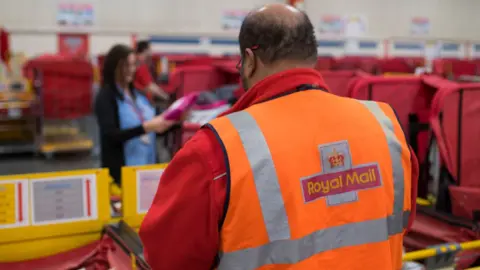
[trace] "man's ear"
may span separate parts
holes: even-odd
[[[244,76],[248,78],[251,77],[252,77],[257,67],[256,58],[252,50],[248,48],[245,51],[245,56],[243,65],[245,66],[243,68]]]

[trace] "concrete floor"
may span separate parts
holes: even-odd
[[[83,129],[94,142],[94,149],[92,149],[91,153],[69,153],[55,154],[51,160],[41,155],[40,156],[32,154],[0,154],[0,175],[6,175],[32,173],[49,172],[63,171],[83,169],[98,168],[100,165],[99,154],[98,129],[94,118],[91,116],[78,123],[82,131]],[[163,147],[163,138],[158,138],[157,145],[160,162],[168,162],[170,159],[170,155]]]
[[[0,175],[6,175],[32,173],[50,172],[97,168],[100,166],[99,156],[92,153],[65,153],[63,154],[56,154],[50,160],[43,156],[36,156],[32,154],[22,154],[0,155]],[[157,142],[158,147],[159,157],[161,163],[170,161],[170,154],[163,148],[161,143]]]
[[[95,168],[99,167],[99,160],[88,153],[77,153],[73,154],[61,154],[55,155],[51,160],[47,160],[44,156],[35,156],[32,154],[24,154],[0,156],[0,175],[5,175],[29,173],[50,172],[73,170],[82,169]]]
[[[94,156],[90,153],[72,153],[66,154],[57,154],[50,160],[43,156],[36,156],[32,154],[1,155],[0,156],[0,175],[7,175],[31,173],[50,172],[97,168],[101,165],[98,156]],[[159,157],[161,162],[167,162],[170,158],[168,153],[159,147]]]

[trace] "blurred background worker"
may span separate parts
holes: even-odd
[[[155,110],[144,95],[135,89],[132,84],[136,61],[134,53],[130,47],[123,45],[114,45],[107,54],[103,69],[103,86],[96,98],[95,105],[95,114],[99,125],[101,149],[101,166],[109,169],[110,173],[116,184],[120,185],[121,166],[125,166],[153,164],[157,162],[156,143],[156,133],[162,133],[172,126],[174,122],[165,120],[162,116],[155,116]]]
[[[154,74],[155,74],[151,59],[152,55],[149,41],[139,41],[136,45],[137,68],[135,72],[134,85],[135,88],[142,91],[153,100],[153,96],[165,100],[169,100],[169,95],[158,86],[154,78]]]
[[[410,151],[401,128],[391,107],[387,104],[349,99],[330,94],[320,74],[313,69],[317,58],[317,45],[313,27],[307,15],[287,5],[271,4],[251,13],[244,19],[239,36],[241,55],[240,72],[246,92],[230,110],[199,131],[172,160],[161,179],[155,199],[139,230],[147,260],[153,269],[210,269],[213,265],[221,269],[256,269],[269,265],[268,269],[362,269],[401,269],[403,234],[413,219],[418,171],[416,158]]]

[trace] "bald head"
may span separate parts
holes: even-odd
[[[282,4],[270,4],[251,12],[245,19],[242,25],[239,36],[240,49],[242,54],[248,49],[255,48],[254,52],[260,59],[266,65],[281,61],[289,61],[311,63],[315,63],[317,58],[317,44],[314,31],[314,28],[306,14],[298,10],[291,6]]]
[[[283,25],[293,27],[300,22],[303,18],[304,14],[297,9],[289,5],[281,4],[269,4],[257,10],[250,13],[249,16],[256,17],[260,19],[271,20],[272,23],[283,24]]]

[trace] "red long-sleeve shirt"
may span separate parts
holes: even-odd
[[[134,87],[137,89],[142,91],[149,85],[154,81],[150,72],[149,69],[148,65],[145,63],[141,63],[137,68],[135,72],[134,79]]]
[[[175,156],[163,174],[155,198],[149,211],[145,218],[140,230],[140,234],[144,247],[144,252],[147,260],[153,270],[200,269],[211,269],[218,251],[220,238],[219,223],[223,217],[226,189],[226,167],[223,151],[213,132],[208,129],[200,129]],[[245,93],[242,97],[226,114],[245,109],[252,105],[290,91],[300,84],[311,84],[327,88],[318,72],[308,69],[297,69],[271,76],[257,84]],[[418,176],[418,166],[414,154],[412,154],[412,188],[412,209],[416,200],[416,184]],[[410,218],[410,226],[415,216],[413,208]]]

